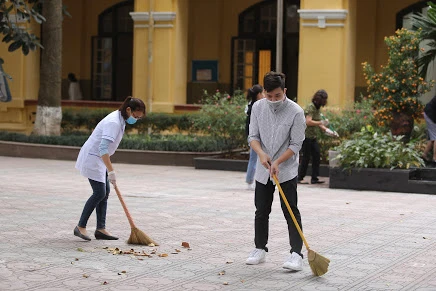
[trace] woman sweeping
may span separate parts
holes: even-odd
[[[79,154],[75,167],[79,170],[81,174],[89,180],[93,193],[86,203],[83,210],[78,224],[74,230],[74,235],[88,241],[92,239],[87,235],[86,227],[89,218],[95,208],[97,219],[97,227],[94,234],[96,239],[111,240],[117,240],[118,238],[110,234],[106,229],[106,214],[108,197],[110,190],[110,186],[109,182],[116,186],[116,175],[110,159],[117,149],[124,134],[126,123],[133,124],[138,120],[144,117],[146,109],[142,100],[128,96],[119,109],[111,113],[99,122],[91,135],[82,147]]]

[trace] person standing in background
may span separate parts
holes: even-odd
[[[307,128],[306,127],[305,138],[302,148],[303,157],[299,168],[298,183],[303,183],[303,180],[306,175],[310,160],[312,159],[312,171],[311,184],[317,184],[325,182],[318,179],[320,166],[320,148],[317,139],[317,131],[319,127],[326,135],[335,136],[338,134],[327,127],[329,123],[327,119],[322,120],[321,115],[320,108],[325,106],[327,103],[328,95],[326,91],[321,89],[315,93],[310,104],[304,110]]]
[[[424,118],[426,122],[427,127],[428,139],[426,147],[423,153],[422,159],[427,163],[436,164],[436,142],[435,144],[436,138],[436,95],[427,103],[424,109]],[[429,155],[432,150],[433,152],[432,157],[433,158],[429,159]]]
[[[69,73],[68,75],[68,79],[70,82],[68,93],[69,95],[69,100],[82,100],[83,98],[81,91],[80,84],[76,78],[74,73]]]
[[[261,85],[257,84],[252,87],[253,88],[248,89],[247,94],[247,99],[249,102],[246,108],[245,112],[247,116],[246,123],[246,136],[248,137],[249,133],[249,129],[251,113],[252,107],[255,102],[265,97],[264,93],[264,89]],[[249,156],[249,160],[247,168],[246,178],[247,188],[249,190],[255,190],[255,186],[254,175],[255,175],[257,159],[258,157],[255,151],[250,147]]]

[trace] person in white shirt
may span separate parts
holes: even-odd
[[[299,153],[305,137],[306,122],[303,109],[296,103],[286,97],[285,75],[281,73],[271,72],[264,75],[264,86],[266,98],[257,101],[252,108],[248,140],[252,149],[257,153],[258,159],[255,176],[256,185],[255,190],[255,246],[245,263],[249,265],[255,265],[265,261],[269,231],[269,221],[275,188],[272,177],[276,175],[282,189],[301,228],[301,216],[297,204],[297,182],[299,159]],[[290,247],[290,254],[282,268],[298,271],[302,270],[302,240],[283,201],[280,196],[282,210],[287,222]]]
[[[79,173],[88,179],[93,191],[92,195],[87,201],[82,212],[78,225],[74,228],[74,235],[88,241],[92,239],[87,235],[86,227],[89,218],[95,208],[97,219],[97,227],[94,234],[96,239],[116,240],[118,238],[110,234],[106,229],[106,214],[108,197],[110,190],[110,186],[109,182],[116,186],[116,175],[110,158],[115,152],[119,145],[124,134],[126,124],[134,124],[137,120],[141,119],[145,116],[146,108],[144,102],[138,98],[127,97],[119,109],[109,114],[99,122],[89,138],[81,148],[75,167],[81,172]]]
[[[69,95],[69,100],[82,100],[83,98],[82,93],[80,88],[80,84],[79,82],[73,73],[69,73],[68,75],[68,79],[70,82],[68,93]]]

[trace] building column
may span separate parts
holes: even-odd
[[[318,89],[325,89],[329,95],[328,106],[340,108],[351,107],[354,102],[355,80],[356,40],[356,0],[337,0],[333,1],[317,0],[301,0],[300,18],[300,34],[299,67],[298,102],[302,107],[310,102],[313,95]]]
[[[166,112],[170,113],[174,112],[174,104],[186,103],[187,69],[187,33],[188,27],[187,23],[188,1],[156,0],[150,2],[154,4],[152,8],[153,31],[151,67],[149,71],[149,59],[148,48],[150,0],[135,0],[135,12],[131,13],[134,23],[134,42],[133,65],[133,96],[141,99],[146,103],[149,97],[148,82],[149,73],[151,74],[152,90],[152,106],[147,110],[154,112]]]

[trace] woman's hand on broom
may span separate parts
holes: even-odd
[[[108,173],[108,178],[110,183],[115,187],[117,186],[116,183],[116,178],[115,171],[112,171]]]

